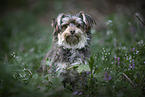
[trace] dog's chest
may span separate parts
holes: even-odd
[[[61,56],[59,57],[61,62],[64,62],[73,63],[77,61],[83,61],[84,57],[84,54],[78,50],[72,49],[69,50],[67,49],[68,50],[64,49],[63,50],[61,53],[63,53],[59,55]]]
[[[49,64],[54,70],[51,71],[58,71],[60,75],[62,72],[63,74],[74,75],[74,73],[76,73],[75,69],[74,71],[73,68],[71,70],[67,68],[69,68],[77,65],[80,65],[87,64],[87,58],[89,58],[90,51],[89,50],[87,47],[79,49],[69,49],[62,47],[58,46],[54,46],[50,51],[48,55],[48,58],[52,59],[51,60],[50,64]]]
[[[67,69],[73,66],[80,64],[80,65],[85,63],[83,62],[85,61],[83,57],[85,56],[78,50],[76,50],[70,49],[72,50],[68,49],[70,50],[66,49],[63,49],[60,53],[59,55],[61,55],[57,57],[60,57],[58,59],[60,60],[57,60],[56,65],[57,68],[56,71],[59,71],[59,74],[63,73],[64,74],[68,73],[68,74],[72,76],[74,72],[77,72],[74,70],[70,70],[68,71]]]

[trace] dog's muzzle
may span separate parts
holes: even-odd
[[[73,35],[75,32],[75,30],[72,30],[69,32]]]
[[[67,36],[66,37],[66,42],[71,45],[73,44],[74,45],[79,43],[79,35],[78,37],[75,33],[75,31],[70,32],[71,34]]]

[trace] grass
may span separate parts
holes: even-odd
[[[91,73],[90,73],[88,81],[88,88],[84,89],[83,93],[78,93],[77,95],[71,91],[64,89],[62,84],[60,81],[61,78],[51,77],[50,74],[43,76],[36,71],[40,65],[44,55],[49,49],[51,45],[52,36],[48,31],[52,32],[52,28],[50,28],[46,25],[43,25],[38,22],[34,15],[26,11],[23,12],[11,13],[4,17],[0,20],[1,48],[0,69],[0,96],[5,97],[27,97],[31,96],[40,97],[62,97],[85,96],[92,97],[96,96],[101,97],[141,97],[145,96],[145,45],[144,41],[145,33],[145,29],[140,28],[139,23],[134,20],[130,19],[130,17],[124,14],[119,15],[113,14],[106,17],[106,22],[107,28],[99,32],[93,29],[93,33],[92,46],[92,55],[88,61],[89,62],[88,66]],[[78,67],[78,72],[87,71],[86,66]]]

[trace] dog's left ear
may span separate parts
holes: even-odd
[[[92,24],[96,24],[95,20],[90,17],[92,16],[88,16],[90,15],[84,13],[83,11],[80,11],[78,15],[83,21],[86,25],[86,27],[88,30],[94,25]]]

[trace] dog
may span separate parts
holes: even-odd
[[[77,64],[81,65],[86,64],[87,64],[87,60],[90,56],[91,52],[90,48],[91,44],[91,40],[92,36],[91,33],[91,29],[93,26],[93,24],[96,24],[94,19],[93,19],[87,14],[86,14],[82,11],[75,15],[72,15],[68,13],[67,14],[63,13],[59,14],[57,18],[52,20],[52,26],[54,29],[53,35],[52,46],[49,52],[47,53],[42,65],[43,71],[47,68],[44,67],[49,66],[48,73],[52,73],[52,74],[57,72],[57,76],[61,77],[63,79],[62,82],[64,85],[65,87],[67,82],[68,83],[74,86],[74,83],[78,83],[83,78],[80,78],[80,74],[73,68],[69,69],[68,68]]]

